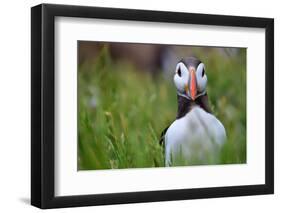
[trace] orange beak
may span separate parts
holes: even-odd
[[[197,89],[196,80],[195,70],[193,69],[191,69],[191,74],[190,87],[190,91],[191,99],[194,101],[196,97],[197,93]]]

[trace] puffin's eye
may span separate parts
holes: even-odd
[[[202,73],[202,77],[203,77],[205,73],[205,69],[203,69]]]
[[[177,72],[180,77],[181,77],[181,69],[179,67]]]

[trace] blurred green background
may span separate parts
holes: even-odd
[[[246,163],[246,48],[221,48],[163,45],[154,45],[110,43],[79,41],[78,46],[78,148],[78,170],[108,169],[131,168],[164,167],[163,147],[159,143],[161,132],[175,120],[177,109],[177,101],[176,90],[173,83],[174,70],[177,63],[182,57],[193,56],[197,57],[205,64],[208,81],[207,90],[211,106],[214,114],[224,125],[227,135],[227,141],[222,150],[219,164],[225,164]],[[190,162],[190,165],[196,165],[196,162]]]

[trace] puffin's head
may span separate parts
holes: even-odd
[[[189,57],[190,58],[183,59],[180,61],[178,63],[175,70],[174,81],[177,91],[179,95],[185,97],[194,101],[196,98],[205,94],[206,94],[207,78],[207,77],[205,73],[205,68],[203,63],[199,60],[197,58]]]

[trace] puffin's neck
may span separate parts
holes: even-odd
[[[211,109],[210,109],[208,101],[208,97],[206,93],[205,95],[200,96],[193,101],[179,95],[177,95],[178,101],[178,109],[177,116],[176,118],[178,119],[185,116],[193,107],[198,106],[202,108],[204,110],[209,113],[211,113]]]

